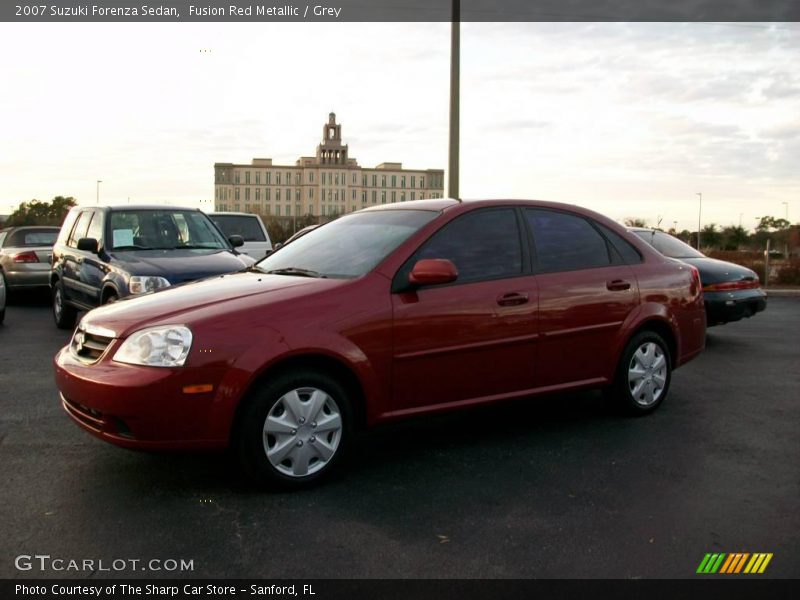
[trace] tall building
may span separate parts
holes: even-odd
[[[385,162],[372,169],[358,166],[356,159],[350,157],[348,145],[342,143],[341,128],[334,113],[330,113],[327,123],[323,125],[323,135],[314,157],[300,157],[293,166],[275,165],[270,158],[254,158],[251,164],[215,163],[215,211],[239,211],[284,217],[308,215],[330,217],[375,205],[431,198],[442,198],[444,171],[440,169],[415,170],[402,168],[402,163]]]

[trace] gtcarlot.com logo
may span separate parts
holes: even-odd
[[[194,571],[194,559],[157,559],[119,558],[111,560],[82,558],[83,559],[53,557],[50,555],[36,554],[34,555],[20,555],[16,557],[14,562],[16,569],[20,571],[91,572],[149,571]]]
[[[698,567],[696,573],[701,574],[763,574],[774,555],[770,553],[707,553]]]

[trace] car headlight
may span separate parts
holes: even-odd
[[[181,325],[167,325],[144,329],[134,333],[125,340],[115,354],[113,360],[119,362],[139,365],[163,367],[176,367],[183,366],[190,350],[192,341],[192,333],[188,327]]]
[[[130,276],[129,289],[131,294],[140,294],[155,291],[159,289],[165,288],[170,286],[170,282],[163,277],[151,276]]]

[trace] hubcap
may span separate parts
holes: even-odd
[[[61,293],[60,288],[56,288],[54,294],[54,302],[53,307],[55,316],[57,320],[61,318],[62,309],[61,302]]]
[[[263,429],[263,444],[267,457],[274,468],[283,474],[292,477],[303,477],[320,471],[332,460],[340,444],[342,432],[342,417],[336,402],[325,391],[312,387],[304,387],[295,389],[285,394],[275,402],[265,421]]]
[[[628,369],[628,383],[631,396],[636,403],[644,407],[653,405],[663,394],[667,378],[667,361],[662,349],[655,342],[645,342],[634,353]]]

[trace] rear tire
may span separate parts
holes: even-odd
[[[617,370],[614,383],[610,391],[611,401],[625,414],[632,416],[640,416],[648,414],[656,410],[666,398],[671,380],[672,365],[668,347],[661,336],[651,331],[641,331],[630,339],[623,352]]]
[[[60,280],[54,284],[52,291],[52,304],[54,320],[57,327],[61,329],[73,329],[75,325],[77,310],[66,303],[63,292],[63,286]]]
[[[351,403],[347,389],[326,373],[307,369],[296,369],[266,381],[253,390],[246,399],[233,438],[233,449],[246,476],[255,483],[271,487],[294,488],[305,487],[329,475],[341,461],[352,437],[353,423]]]

